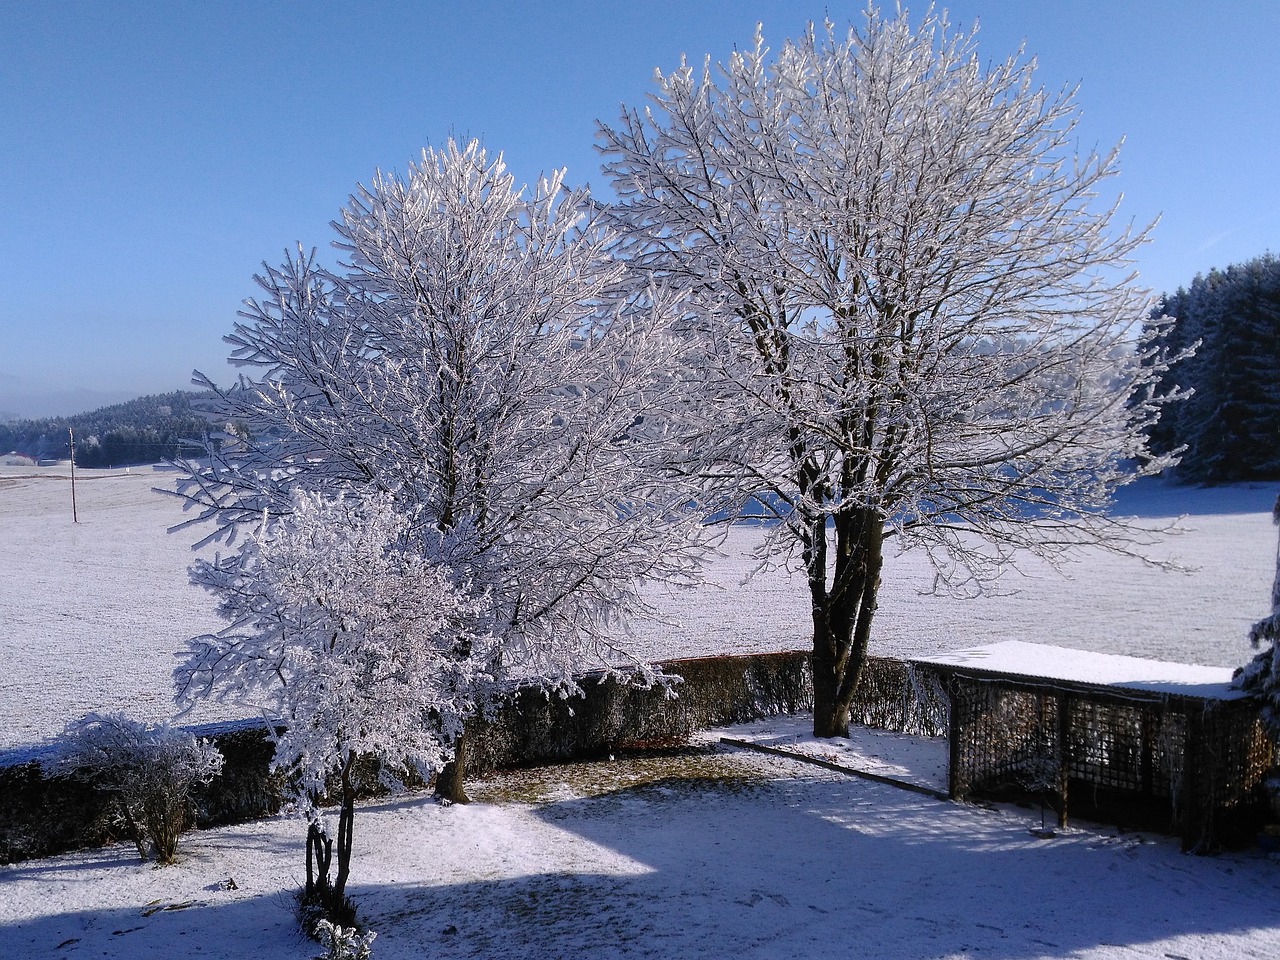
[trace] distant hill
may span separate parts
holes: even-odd
[[[77,465],[88,467],[107,467],[151,463],[199,452],[204,446],[189,441],[201,441],[209,429],[209,419],[198,405],[216,396],[212,392],[176,391],[143,397],[74,416],[18,420],[0,424],[0,455],[12,452],[37,460],[66,459],[70,456],[69,428],[75,435]]]

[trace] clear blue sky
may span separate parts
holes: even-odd
[[[233,376],[222,343],[263,259],[276,263],[291,243],[327,248],[329,226],[352,189],[379,168],[402,170],[424,145],[477,135],[526,183],[555,166],[606,193],[592,144],[595,118],[614,120],[621,102],[636,103],[650,90],[653,67],[672,68],[683,51],[698,61],[748,45],[759,19],[772,46],[827,14],[841,24],[861,17],[862,4],[757,0],[351,2],[195,2],[191,0],[0,0],[0,415],[67,414],[134,396],[188,386],[193,367],[224,383]],[[1272,0],[1210,4],[1180,0],[966,0],[945,5],[957,25],[980,20],[979,49],[984,59],[1001,59],[1025,43],[1045,87],[1080,84],[1081,147],[1107,147],[1126,136],[1118,182],[1125,216],[1140,222],[1163,218],[1138,264],[1145,284],[1160,292],[1188,283],[1196,273],[1280,249],[1280,7]]]

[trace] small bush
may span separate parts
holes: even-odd
[[[111,816],[132,838],[143,861],[153,856],[161,864],[173,863],[179,836],[192,819],[192,788],[207,783],[220,773],[224,760],[215,746],[165,724],[140,723],[120,714],[90,714],[66,726],[61,749],[43,765],[47,775],[71,777],[89,782],[112,796]]]
[[[328,952],[315,960],[369,960],[371,953],[371,945],[377,934],[370,931],[361,936],[354,927],[346,928],[333,924],[326,920],[320,920],[317,924],[317,937]]]

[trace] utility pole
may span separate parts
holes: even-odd
[[[76,502],[75,471],[75,457],[74,434],[73,430],[69,425],[68,429],[70,445],[71,487],[73,514],[73,523],[78,523],[78,516]]]

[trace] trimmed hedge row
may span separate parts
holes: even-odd
[[[584,696],[567,699],[550,696],[537,689],[520,689],[490,717],[474,719],[468,726],[467,776],[477,776],[493,769],[604,755],[613,750],[665,746],[681,743],[699,729],[811,709],[813,700],[809,652],[797,652],[679,660],[662,664],[663,672],[683,678],[671,695],[661,688],[640,688],[611,677],[592,675],[580,680]]]
[[[611,677],[592,675],[581,680],[584,696],[567,699],[549,697],[537,689],[520,688],[490,714],[469,723],[468,777],[501,768],[600,756],[612,751],[679,744],[697,730],[812,709],[812,680],[809,651],[681,660],[662,664],[664,672],[682,678],[671,696],[661,688],[643,689]],[[36,760],[0,768],[0,865],[115,840],[106,821],[106,797],[91,786],[68,779],[45,779]],[[256,721],[194,727],[192,734],[212,740],[225,757],[223,773],[195,796],[197,825],[202,828],[245,821],[278,813],[290,794],[283,778],[268,773],[272,750],[265,727]],[[873,658],[853,715],[855,721],[876,718],[878,725],[903,728],[897,704],[906,704],[913,684],[908,664]],[[376,770],[369,769],[360,777],[365,795],[382,793]],[[890,709],[870,704],[891,701]]]

